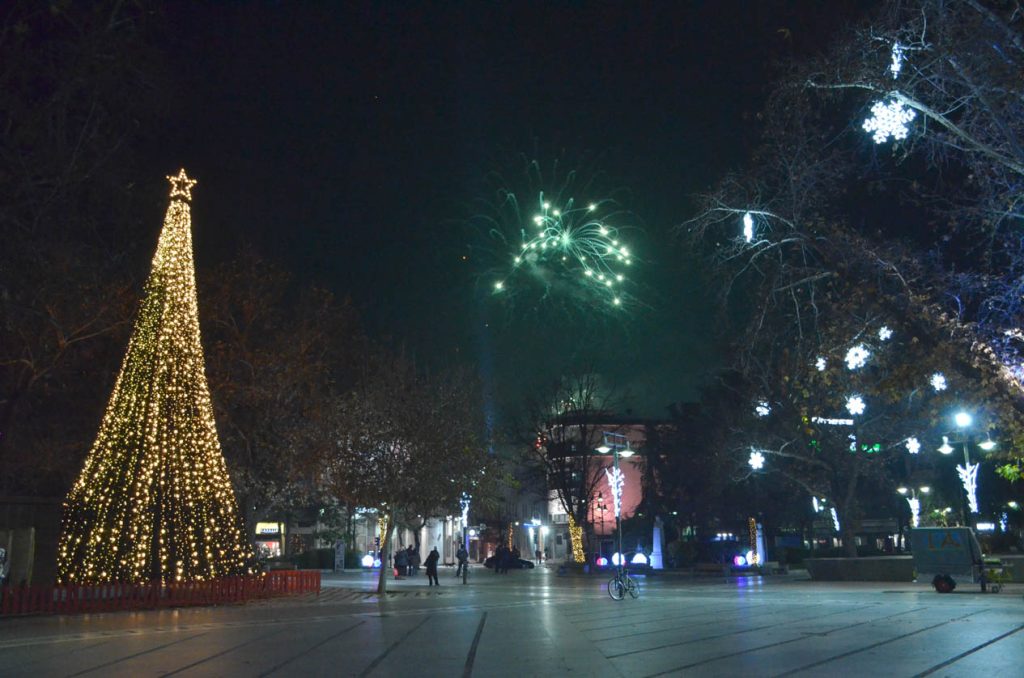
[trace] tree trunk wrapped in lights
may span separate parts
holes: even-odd
[[[58,576],[61,583],[132,582],[156,580],[166,582],[203,580],[247,573],[251,555],[245,536],[216,431],[199,331],[189,203],[194,182],[182,172],[171,180],[170,203],[130,342],[96,439],[82,472],[66,498],[58,561]]]
[[[570,542],[572,550],[572,560],[576,563],[585,563],[586,561],[582,543],[583,539],[582,530],[582,526],[577,525],[574,516],[568,514]]]

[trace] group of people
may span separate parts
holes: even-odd
[[[516,546],[510,549],[502,543],[495,552],[494,559],[494,572],[497,574],[507,574],[510,567],[515,563],[517,564],[521,556],[520,550]]]
[[[409,545],[406,549],[398,549],[394,556],[394,573],[396,579],[406,576],[411,577],[418,573],[421,560],[418,550],[413,545]]]
[[[404,576],[413,576],[418,573],[420,562],[419,551],[412,544],[405,549],[398,549],[394,557],[394,579],[400,579]],[[435,546],[428,555],[424,563],[429,586],[440,586],[437,574],[440,555]],[[461,544],[456,554],[458,565],[456,576],[461,576],[468,567],[468,552]]]

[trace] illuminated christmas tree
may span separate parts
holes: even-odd
[[[190,216],[191,187],[196,183],[182,171],[171,180],[171,199],[128,349],[95,442],[86,459],[84,469],[66,498],[58,562],[59,580],[64,583],[164,581],[194,581],[246,573],[250,554],[216,431],[200,339]]]

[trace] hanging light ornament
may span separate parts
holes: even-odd
[[[760,470],[764,467],[765,457],[763,453],[755,450],[751,452],[748,461],[748,463],[753,470]]]
[[[614,513],[616,517],[620,517],[621,498],[624,481],[624,474],[620,468],[606,468],[605,472],[613,499],[614,507]]]
[[[970,512],[976,514],[979,512],[976,492],[977,488],[977,475],[979,464],[967,464],[963,466],[957,465],[957,471],[967,495]]]
[[[899,101],[892,100],[888,102],[880,101],[875,103],[871,109],[872,117],[866,119],[862,126],[865,131],[873,134],[873,139],[876,144],[885,143],[891,136],[894,141],[904,140],[908,135],[909,131],[908,125],[916,116],[916,111],[905,107]]]
[[[865,404],[862,397],[859,395],[854,395],[847,398],[846,407],[851,415],[859,415],[864,413],[865,409]]]
[[[864,345],[860,344],[849,349],[845,357],[848,369],[853,370],[857,369],[865,365],[870,353]]]
[[[909,497],[907,499],[912,515],[912,527],[916,528],[919,527],[920,504],[920,500],[915,497]]]
[[[900,43],[896,42],[893,45],[891,53],[891,62],[889,68],[890,71],[894,80],[897,79],[902,67],[902,63],[905,59],[904,48]]]
[[[743,234],[746,242],[748,243],[752,242],[754,233],[753,230],[753,218],[750,212],[746,212],[743,217]]]

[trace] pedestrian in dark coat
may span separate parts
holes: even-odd
[[[438,562],[440,557],[436,547],[434,547],[426,559],[425,562],[426,573],[428,577],[428,585],[440,585],[438,579],[437,572]]]
[[[421,561],[421,558],[418,549],[410,547],[411,551],[410,558],[411,574],[414,575],[418,574],[419,569]]]
[[[512,550],[506,547],[503,551],[501,562],[502,573],[507,574],[512,561],[513,554]]]
[[[458,566],[456,573],[457,577],[462,575],[464,570],[468,567],[468,553],[464,547],[464,545],[460,545],[456,555]]]
[[[398,579],[406,575],[408,563],[407,560],[407,552],[403,549],[398,549],[394,557],[394,566],[395,578]]]

